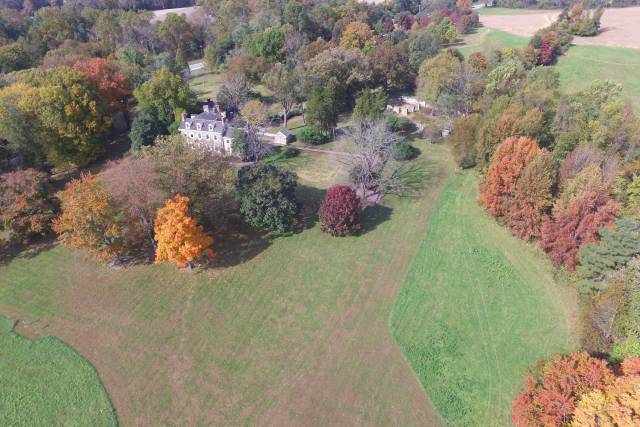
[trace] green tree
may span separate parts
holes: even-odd
[[[462,59],[457,51],[447,50],[437,55],[437,56],[422,63],[419,72],[417,82],[419,96],[427,101],[436,102],[441,94],[454,80],[462,64]]]
[[[268,73],[264,77],[264,82],[281,104],[283,109],[284,128],[287,127],[288,116],[295,103],[299,102],[301,97],[301,78],[298,70],[290,68],[277,62]]]
[[[605,286],[605,281],[607,274],[612,272],[627,264],[631,259],[640,254],[640,221],[624,218],[615,221],[615,230],[603,228],[600,231],[600,241],[587,244],[580,249],[579,254],[580,264],[576,270],[582,281],[580,285],[585,289],[601,289]]]
[[[333,132],[337,125],[338,119],[338,114],[336,110],[334,95],[334,91],[328,87],[320,87],[316,86],[310,90],[306,104],[305,119],[324,133]]]
[[[283,60],[284,54],[285,35],[283,31],[277,28],[267,28],[266,30],[251,37],[246,40],[245,47],[252,53],[257,56],[259,56],[271,61],[279,61]]]
[[[364,89],[356,100],[354,111],[354,117],[362,119],[367,118],[372,119],[381,117],[387,105],[388,98],[385,92],[381,90],[374,91],[370,89]]]
[[[167,134],[167,129],[151,111],[147,110],[143,110],[138,113],[133,121],[129,135],[131,142],[131,149],[135,151],[139,150],[144,146],[154,145],[153,144],[158,136]]]
[[[423,30],[417,34],[415,38],[409,43],[409,63],[414,70],[418,70],[420,66],[425,60],[436,56],[443,46],[443,41],[440,34],[431,30]]]
[[[168,127],[177,120],[177,116],[182,112],[192,110],[196,102],[196,96],[191,90],[187,82],[180,77],[165,69],[161,69],[153,74],[149,80],[134,90],[134,96],[138,103],[138,109],[141,111],[146,110],[154,114],[165,127]]]
[[[196,31],[193,25],[187,20],[186,16],[173,13],[169,13],[165,18],[158,26],[157,32],[161,40],[168,45],[171,50],[175,53],[178,49],[182,49],[186,55],[191,55],[197,51],[197,41],[195,37]]]
[[[242,167],[239,171],[236,189],[236,199],[239,204],[241,214],[245,222],[255,227],[267,230],[282,232],[292,231],[295,218],[299,210],[295,194],[295,189],[297,185],[297,177],[294,173],[280,169],[276,166],[259,163],[255,165]]]

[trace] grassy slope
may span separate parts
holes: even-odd
[[[2,389],[0,396],[0,424],[7,426],[61,425],[72,426],[117,426],[115,413],[104,389],[94,369],[85,359],[64,343],[53,337],[45,337],[33,341],[13,332],[13,322],[0,315],[0,382]]]
[[[466,56],[474,52],[481,52],[489,57],[494,50],[501,49],[506,47],[519,48],[525,47],[528,42],[528,38],[488,28],[479,28],[475,33],[464,36],[464,46],[459,49]]]
[[[524,372],[535,361],[550,354],[569,350],[572,346],[571,327],[575,309],[575,297],[570,291],[559,288],[553,281],[551,265],[541,253],[516,238],[486,215],[477,205],[477,181],[473,172],[463,172],[451,179],[443,192],[430,225],[395,304],[391,321],[391,329],[406,357],[444,419],[452,426],[479,426],[506,425],[514,395],[521,385]]]
[[[440,421],[388,332],[387,321],[396,295],[421,240],[440,191],[452,167],[445,147],[418,143],[424,154],[418,161],[424,163],[430,177],[424,194],[417,200],[388,200],[387,205],[366,214],[366,232],[359,237],[333,238],[320,233],[318,224],[298,234],[264,242],[242,242],[243,235],[222,241],[222,255],[232,246],[245,246],[244,262],[220,258],[231,265],[193,274],[179,272],[170,266],[139,266],[116,271],[84,260],[80,254],[57,247],[30,258],[19,258],[0,268],[0,313],[49,326],[43,331],[33,327],[30,334],[55,334],[71,344],[94,364],[105,384],[123,425],[194,425],[217,424],[237,425],[259,423],[278,425],[437,425]],[[347,178],[340,158],[305,154],[290,164],[302,177],[301,197],[316,208],[324,187]]]

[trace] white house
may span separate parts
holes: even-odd
[[[210,149],[225,155],[230,155],[232,152],[232,138],[234,129],[228,125],[226,114],[219,109],[219,107],[209,100],[203,104],[203,112],[189,117],[184,113],[178,129],[178,130],[189,142],[206,147]]]

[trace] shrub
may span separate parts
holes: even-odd
[[[327,140],[326,136],[317,128],[313,126],[309,126],[302,130],[298,133],[297,138],[303,143],[307,145],[319,145],[325,143]]]
[[[325,197],[320,207],[319,214],[322,231],[335,236],[343,236],[352,234],[360,228],[360,221],[359,214],[361,207],[360,201],[355,192],[351,187],[344,185],[336,185],[327,190]]]
[[[300,150],[294,147],[289,147],[285,149],[284,153],[284,157],[287,158],[292,158],[296,157],[300,154]]]
[[[402,141],[397,143],[393,149],[392,155],[394,160],[399,161],[409,160],[414,158],[419,154],[419,150],[406,141]]]

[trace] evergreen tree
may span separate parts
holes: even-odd
[[[592,242],[582,247],[579,252],[580,264],[576,271],[582,279],[580,286],[587,289],[601,289],[606,286],[604,280],[609,273],[625,265],[635,256],[640,254],[640,221],[626,218],[620,218],[615,223],[615,229],[611,230],[603,227],[600,231],[601,238],[599,242]]]

